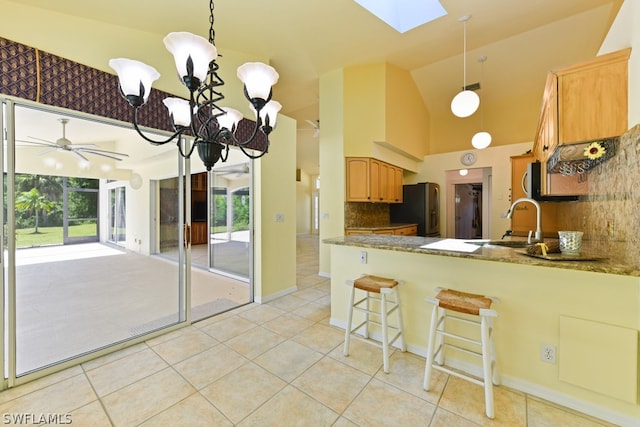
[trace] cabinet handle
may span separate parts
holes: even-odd
[[[543,151],[547,151],[549,148],[549,146],[545,145],[543,145]]]

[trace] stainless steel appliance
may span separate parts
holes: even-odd
[[[440,237],[440,223],[439,219],[440,211],[440,192],[439,185],[435,183],[423,182],[424,183],[412,184],[403,186],[403,204],[391,204],[390,209],[390,217],[391,223],[397,223],[418,224],[417,235],[429,237]]]
[[[561,196],[552,196],[542,195],[542,175],[544,171],[540,162],[529,163],[527,170],[522,179],[521,185],[528,198],[538,201],[552,202],[567,201],[573,201],[578,200],[578,196],[565,195]]]

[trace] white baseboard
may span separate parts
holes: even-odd
[[[559,405],[614,424],[626,427],[640,427],[640,421],[636,418],[617,412],[605,407],[599,406],[533,383],[514,377],[508,376],[501,374],[500,379],[502,385]],[[449,357],[447,360],[447,365],[453,368],[468,372],[475,376],[482,377],[482,369],[480,365],[474,365]],[[407,345],[407,351],[413,354],[426,358],[427,352],[426,347],[419,346]],[[332,318],[329,324],[346,330],[346,322]],[[372,333],[371,338],[380,340],[382,335],[378,333]],[[394,347],[398,347],[394,342]]]
[[[277,293],[269,295],[263,298],[256,296],[254,298],[254,302],[261,304],[269,302],[281,297],[292,293],[297,291],[299,289],[295,286],[288,288]]]
[[[319,272],[318,275],[322,277],[329,278],[331,278],[330,273],[324,272]]]

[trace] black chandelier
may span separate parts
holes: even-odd
[[[178,98],[165,98],[163,102],[169,111],[170,118],[175,132],[164,141],[155,141],[143,134],[139,128],[137,114],[140,107],[145,104],[149,96],[152,83],[161,76],[154,68],[139,61],[123,58],[111,59],[108,64],[117,72],[122,94],[133,108],[133,125],[138,134],[153,145],[163,145],[175,140],[181,156],[189,158],[196,146],[200,157],[209,172],[218,160],[227,161],[230,144],[239,147],[246,156],[253,159],[261,157],[267,152],[269,145],[268,137],[276,122],[276,116],[282,105],[272,99],[272,87],[277,81],[279,76],[273,67],[259,62],[248,62],[238,68],[237,75],[244,85],[244,93],[256,115],[255,127],[247,140],[241,141],[236,138],[235,132],[243,115],[237,110],[215,105],[225,97],[215,89],[225,83],[216,73],[219,67],[216,62],[217,52],[215,45],[213,0],[210,0],[210,17],[209,40],[187,32],[172,32],[163,39],[165,46],[174,56],[178,73],[190,93],[189,100]],[[266,146],[256,154],[250,153],[248,147],[256,138],[259,129],[266,137]],[[182,135],[186,132],[194,137],[194,143],[188,151],[182,148]]]

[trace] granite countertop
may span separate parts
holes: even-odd
[[[533,257],[523,254],[523,248],[518,249],[507,247],[492,245],[481,246],[473,252],[463,252],[422,248],[423,245],[438,242],[445,239],[410,236],[400,236],[380,234],[376,235],[369,234],[367,235],[354,235],[323,239],[323,243],[339,245],[408,252],[482,260],[559,268],[602,273],[623,275],[640,277],[640,267],[631,265],[619,264],[610,259],[603,259],[595,261],[552,261]],[[587,242],[583,242],[583,254],[599,255],[606,252],[598,251]]]
[[[364,231],[371,230],[369,231],[384,230],[396,229],[403,228],[412,226],[416,226],[419,224],[411,223],[393,223],[383,226],[375,226],[359,227],[361,226],[355,227],[347,227],[346,230],[360,230]]]

